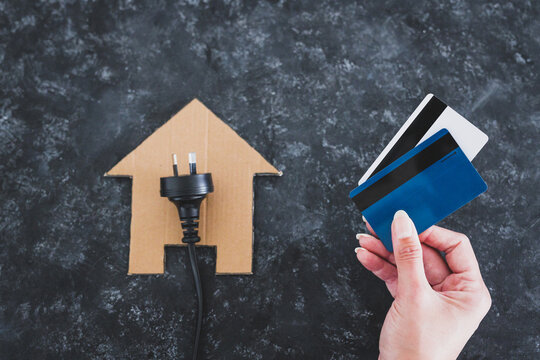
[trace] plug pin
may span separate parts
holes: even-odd
[[[190,174],[196,174],[196,153],[194,152],[190,152],[188,158],[189,162],[189,166]]]
[[[177,157],[175,153],[172,154],[173,166],[173,170],[174,176],[178,176],[178,166]]]

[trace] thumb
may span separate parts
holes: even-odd
[[[424,270],[422,248],[414,224],[405,211],[399,210],[395,215],[391,227],[395,261],[398,273],[398,293],[407,294],[415,294],[420,288],[430,288]]]

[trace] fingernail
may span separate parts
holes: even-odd
[[[367,223],[365,222],[367,222],[366,218],[362,215],[362,218],[363,222]]]
[[[371,237],[370,235],[362,233],[360,233],[356,235],[356,239],[359,240],[361,240],[361,238],[366,238]]]
[[[396,235],[398,239],[402,239],[407,238],[412,236],[412,226],[411,221],[409,217],[405,211],[400,210],[395,213],[393,223],[393,228]]]
[[[356,247],[355,249],[355,253],[357,253],[363,249],[360,247]]]

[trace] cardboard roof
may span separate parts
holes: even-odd
[[[179,161],[179,174],[188,173],[187,157],[189,152],[197,152],[197,168],[199,173],[211,172],[215,189],[202,204],[199,230],[200,242],[196,245],[217,246],[216,274],[252,274],[253,220],[253,176],[257,174],[283,175],[235,132],[195,98],[105,174],[105,176],[132,177],[132,210],[129,267],[128,274],[160,274],[164,272],[165,245],[184,245],[181,241],[181,229],[176,208],[167,198],[160,197],[160,177],[172,175],[171,153],[177,153]]]

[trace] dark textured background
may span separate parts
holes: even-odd
[[[353,251],[357,243],[353,236],[363,229],[360,216],[346,196],[360,176],[426,94],[433,92],[490,135],[490,141],[474,162],[490,187],[488,192],[445,220],[442,225],[469,234],[494,301],[492,309],[463,352],[462,359],[527,359],[540,357],[539,198],[540,83],[538,78],[540,2],[447,1],[422,5],[417,1],[375,1],[365,4],[348,1],[258,2],[143,2],[127,1],[0,1],[0,187],[0,357],[4,359],[186,359],[191,350],[196,305],[186,249],[168,248],[165,276],[127,276],[131,183],[129,179],[107,179],[101,175],[192,99],[199,98],[285,174],[282,178],[255,179],[254,276],[214,276],[214,248],[200,249],[206,311],[202,341],[206,359],[263,359],[286,358],[329,359],[376,358],[379,332],[391,299],[383,284],[359,265]]]

